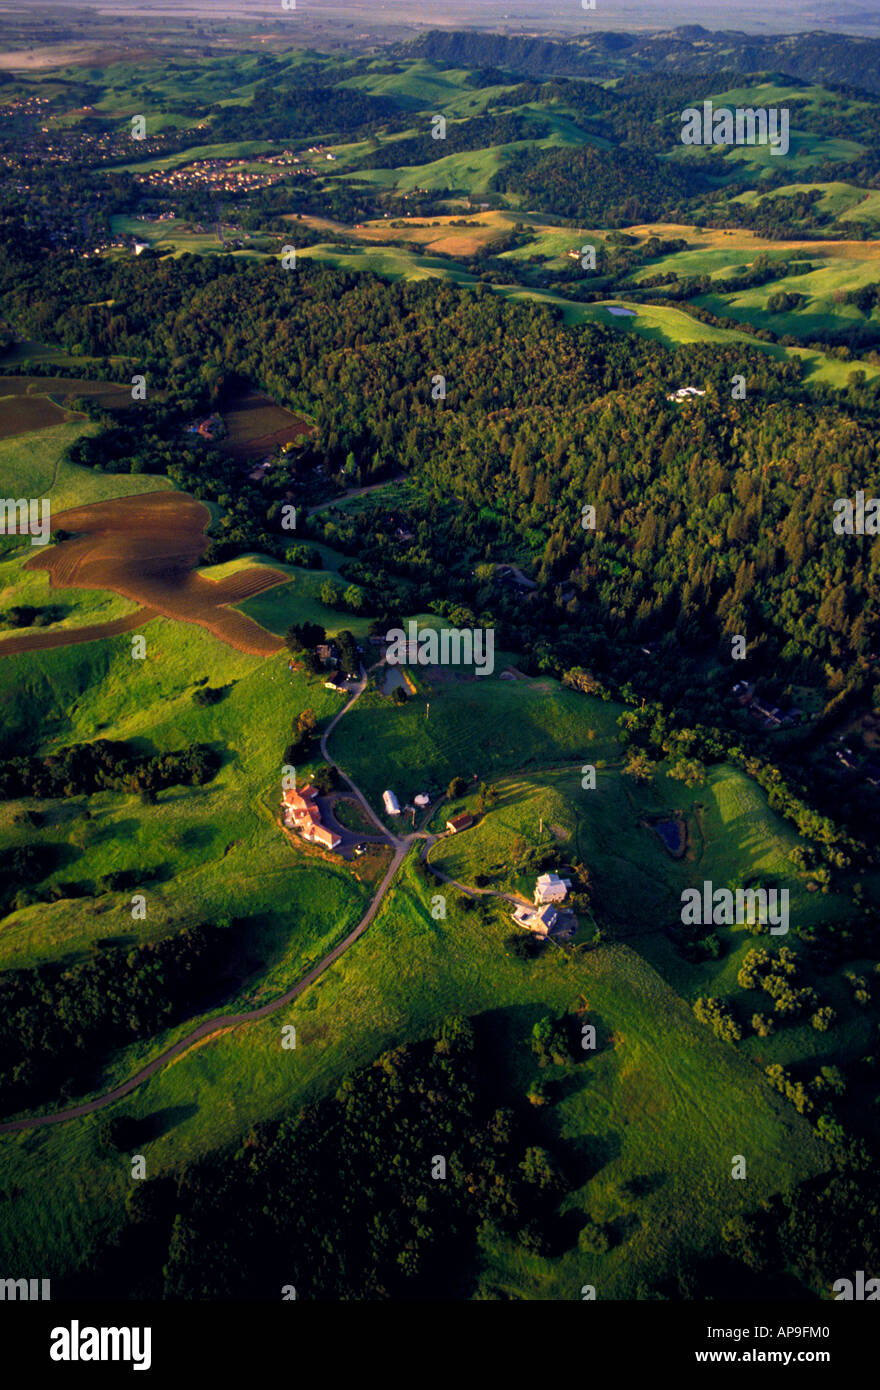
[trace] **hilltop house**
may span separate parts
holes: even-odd
[[[571,880],[563,879],[554,873],[544,873],[537,880],[534,895],[534,901],[537,905],[563,901],[571,887]]]
[[[342,842],[341,837],[322,824],[320,809],[315,803],[318,795],[316,788],[308,784],[299,790],[289,790],[284,793],[282,801],[282,815],[285,824],[296,828],[304,839],[334,851]]]
[[[526,905],[518,905],[512,915],[512,920],[520,925],[541,936],[547,936],[556,924],[559,915],[555,908],[548,904],[536,910]]]

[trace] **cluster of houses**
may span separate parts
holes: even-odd
[[[803,711],[793,705],[786,709],[762,698],[755,697],[751,684],[743,680],[736,683],[731,689],[731,694],[735,696],[741,706],[748,709],[753,716],[764,722],[766,728],[788,727],[802,722],[804,718]]]
[[[162,189],[170,191],[207,187],[216,192],[233,192],[252,191],[271,185],[283,177],[283,173],[248,167],[254,163],[280,165],[296,164],[300,162],[291,154],[287,153],[283,156],[268,157],[262,156],[257,160],[242,158],[214,158],[198,160],[174,169],[154,170],[134,175],[136,182],[151,189]]]
[[[320,810],[316,803],[318,794],[317,789],[309,783],[299,790],[292,789],[284,792],[282,800],[282,818],[285,825],[298,830],[302,838],[330,850],[335,850],[341,843],[341,836],[335,833],[322,823]]]
[[[563,926],[563,915],[555,904],[561,904],[571,888],[571,880],[562,878],[554,873],[544,873],[537,880],[534,895],[534,906],[518,905],[512,915],[513,921],[540,936],[546,937],[551,933],[559,931]],[[571,925],[566,923],[566,930],[571,931]]]

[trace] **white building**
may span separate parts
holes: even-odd
[[[383,801],[386,814],[392,816],[400,815],[400,805],[394,793],[390,790],[383,791]]]
[[[547,936],[557,922],[558,916],[557,910],[548,904],[539,910],[535,910],[526,905],[518,905],[512,915],[512,919],[519,925],[527,928],[538,935]]]
[[[542,904],[563,901],[571,887],[571,880],[563,879],[554,873],[542,874],[537,880],[534,895],[535,904]]]
[[[690,398],[704,396],[707,392],[691,386],[687,386],[678,389],[675,393],[667,396],[668,401],[679,403]]]
[[[426,794],[423,793],[415,795],[414,799],[414,805],[418,808],[422,809],[430,805],[430,797]]]

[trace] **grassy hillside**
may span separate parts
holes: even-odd
[[[41,608],[50,606],[61,611],[58,619],[40,630],[51,632],[111,621],[137,609],[134,603],[114,593],[97,590],[50,590],[49,575],[44,571],[29,571],[24,567],[36,550],[26,541],[10,558],[0,561],[0,613],[15,605],[26,605]],[[5,636],[20,629],[3,628],[0,632],[0,656],[3,655],[3,641]]]
[[[453,776],[489,781],[505,771],[580,758],[589,762],[615,753],[615,706],[598,702],[586,708],[582,697],[551,680],[505,681],[496,676],[451,683],[433,677],[430,668],[418,668],[422,693],[401,707],[377,694],[366,694],[334,732],[329,750],[347,773],[364,789],[375,809],[381,806],[382,790],[392,786],[402,804],[429,784],[445,788]]]
[[[162,935],[182,919],[227,914],[245,917],[268,966],[263,988],[272,990],[277,977],[284,982],[355,920],[364,892],[346,869],[338,872],[314,850],[289,843],[274,823],[280,796],[281,764],[294,717],[307,705],[323,718],[338,708],[338,698],[304,675],[291,676],[283,656],[266,662],[237,652],[202,629],[158,619],[140,629],[147,640],[147,659],[133,663],[129,637],[13,657],[0,664],[7,750],[31,746],[34,705],[41,709],[40,743],[48,749],[98,737],[127,740],[144,753],[163,752],[206,741],[225,759],[217,777],[202,788],[172,788],[159,794],[156,805],[144,805],[137,797],[111,791],[89,798],[74,797],[58,802],[0,803],[0,846],[30,841],[55,845],[58,863],[46,884],[74,881],[90,892],[102,875],[117,869],[137,870],[148,905],[147,921],[131,924],[130,894],[105,896],[97,908],[91,896],[30,906],[8,917],[0,928],[0,963],[19,965],[78,951],[105,937]],[[205,709],[193,704],[193,693],[201,682],[227,691],[220,703]],[[14,818],[23,808],[40,812],[42,828],[24,832]]]
[[[537,1072],[526,1046],[532,1024],[546,1011],[583,1010],[598,1025],[601,1047],[596,1058],[557,1074],[548,1120],[582,1179],[567,1200],[572,1210],[608,1220],[626,1216],[624,1242],[606,1256],[586,1259],[574,1250],[553,1261],[500,1247],[486,1249],[485,1284],[528,1297],[578,1298],[584,1281],[599,1282],[602,1298],[632,1295],[649,1270],[655,1276],[674,1261],[679,1242],[698,1245],[715,1237],[719,1221],[790,1180],[820,1169],[825,1160],[805,1123],[778,1102],[747,1063],[704,1032],[651,968],[622,946],[595,951],[573,963],[555,951],[527,965],[504,953],[510,926],[503,911],[483,919],[452,909],[444,923],[432,920],[424,884],[409,870],[365,936],[289,1012],[223,1036],[185,1055],[125,1101],[124,1112],[153,1117],[157,1136],[145,1146],[149,1173],[157,1174],[217,1143],[228,1142],[262,1116],[328,1092],[342,1074],[397,1042],[423,1037],[450,1011],[473,1014],[495,1033],[500,1052],[499,1100],[521,1099]],[[103,1232],[112,1231],[120,1220],[128,1170],[98,1145],[95,1117],[1,1142],[5,1171],[18,1190],[0,1239],[7,1263],[44,1254],[59,1279],[87,1257],[100,1229],[94,1212],[103,1211]],[[749,1159],[749,1183],[730,1182],[731,1155],[745,1152]],[[296,1022],[299,1042],[295,1052],[280,1051],[281,1022]],[[650,1176],[648,1200],[627,1196],[630,1184]]]
[[[67,463],[63,458],[64,451],[78,438],[95,430],[95,426],[81,422],[74,422],[0,441],[0,485],[4,496],[49,497],[54,515],[67,508],[118,497],[171,488],[168,478],[145,474],[109,474]]]

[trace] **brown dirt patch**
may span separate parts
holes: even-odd
[[[65,423],[76,417],[68,410],[70,402],[77,397],[86,397],[105,407],[126,408],[133,405],[130,388],[118,383],[82,380],[59,377],[9,376],[0,375],[0,440]]]
[[[221,640],[247,654],[270,656],[282,648],[282,641],[248,617],[227,607],[288,580],[288,576],[271,568],[242,570],[216,583],[193,572],[209,542],[205,533],[211,516],[205,505],[183,493],[155,492],[69,509],[53,516],[53,525],[75,533],[74,538],[33,557],[25,567],[48,571],[52,588],[108,589],[138,603],[150,613],[205,627]],[[52,635],[67,640],[51,642],[52,646],[91,639],[81,636],[88,628]],[[143,612],[123,620],[135,626],[144,621]],[[113,624],[104,624],[94,635],[103,636]]]
[[[318,231],[328,229],[358,241],[374,244],[402,244],[416,242],[432,251],[453,256],[469,257],[500,238],[513,223],[514,218],[497,210],[485,213],[463,212],[435,218],[393,219],[397,223],[404,223],[392,227],[389,221],[372,221],[360,226],[350,226],[311,216],[303,216],[302,223]],[[453,223],[462,219],[479,224],[466,227],[456,227]],[[288,220],[297,220],[293,214],[287,214]]]
[[[18,395],[3,399],[0,414],[0,439],[5,439],[66,423],[75,417],[45,396]]]
[[[314,430],[307,422],[261,393],[253,391],[233,400],[221,413],[229,432],[227,437],[217,442],[217,447],[224,453],[243,460],[262,457],[271,452],[275,445],[294,444]]]
[[[140,609],[135,613],[101,624],[95,624],[52,632],[33,631],[0,640],[0,658],[26,651],[48,649],[96,640],[117,635],[134,630],[158,615],[155,611]]]

